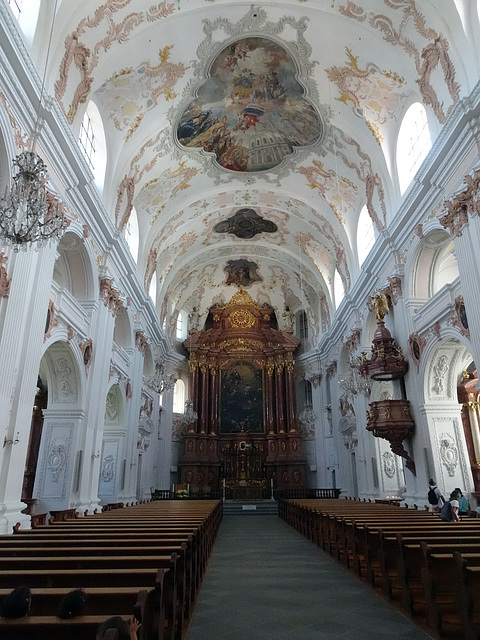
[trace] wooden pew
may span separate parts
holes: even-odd
[[[147,590],[132,590],[122,589],[113,590],[109,588],[104,590],[94,589],[86,590],[88,602],[85,614],[68,620],[59,619],[56,614],[62,597],[69,591],[65,589],[32,589],[32,606],[28,616],[17,619],[0,618],[0,632],[2,640],[18,640],[30,638],[37,640],[94,640],[98,626],[108,618],[115,615],[128,619],[134,616],[140,621],[148,619],[146,614],[148,606],[149,594]],[[147,640],[151,635],[153,630],[140,627],[138,634],[139,640]],[[0,594],[7,595],[3,589]]]
[[[457,571],[457,575],[455,593],[455,602],[456,610],[461,621],[465,640],[477,640],[480,636],[480,563],[476,558],[468,558],[458,552],[453,553]]]

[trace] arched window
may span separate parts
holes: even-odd
[[[151,280],[151,281],[148,294],[149,296],[152,300],[155,306],[156,304],[157,283],[157,279],[154,273],[154,277]],[[165,324],[166,322],[166,317],[165,319]]]
[[[425,107],[418,102],[411,105],[404,117],[400,128],[397,143],[397,166],[398,176],[401,193],[403,194],[411,182],[416,173],[431,147],[431,141]]]
[[[343,283],[338,270],[335,270],[333,284],[334,293],[335,307],[338,308],[345,295]]]
[[[91,169],[95,179],[96,186],[101,190],[104,184],[106,167],[106,143],[103,125],[100,113],[94,102],[90,101],[87,107],[81,126],[79,136],[79,143],[83,153]]]
[[[124,228],[124,235],[128,245],[133,258],[137,263],[138,259],[139,239],[139,230],[138,219],[135,208],[133,208],[128,221]]]
[[[303,309],[298,316],[298,336],[301,341],[308,339],[308,326],[307,315]]]
[[[13,13],[18,22],[27,41],[32,42],[34,36],[37,23],[41,0],[7,0]]]
[[[367,257],[375,241],[375,235],[373,223],[368,211],[366,204],[362,209],[358,220],[357,231],[357,249],[359,264],[360,267]]]
[[[185,409],[185,386],[184,382],[179,378],[175,383],[173,393],[173,413],[184,413]]]
[[[177,340],[182,340],[186,339],[187,335],[187,323],[188,317],[186,311],[180,311],[177,318],[176,331],[176,336]]]

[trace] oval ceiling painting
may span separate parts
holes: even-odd
[[[178,142],[188,148],[198,148],[215,153],[218,164],[226,170],[246,172],[266,171],[276,166],[297,147],[312,145],[318,141],[322,133],[321,118],[305,96],[305,91],[296,78],[296,65],[290,54],[276,42],[262,37],[249,37],[234,42],[220,52],[212,64],[209,76],[200,88],[196,97],[183,113],[177,127]]]

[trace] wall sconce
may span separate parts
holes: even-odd
[[[6,445],[15,445],[19,444],[20,440],[19,439],[19,433],[17,430],[17,434],[15,440],[9,439],[5,436],[3,446],[5,449]]]
[[[98,450],[96,454],[94,452],[92,455],[92,459],[95,459],[100,457],[100,453]]]

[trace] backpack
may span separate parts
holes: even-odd
[[[450,501],[446,501],[448,502],[445,502],[441,509],[440,516],[441,516],[441,520],[446,521],[451,521],[452,519],[452,510],[451,506]]]
[[[438,498],[435,492],[435,490],[434,488],[430,488],[428,492],[428,500],[431,505],[437,505],[438,503]]]

